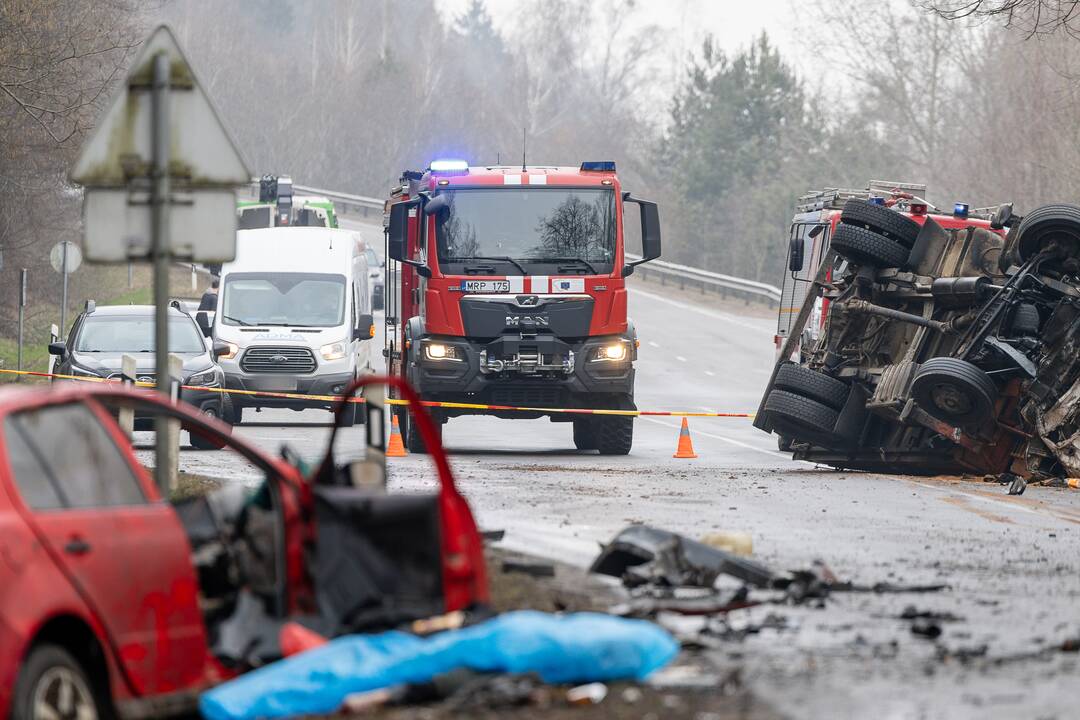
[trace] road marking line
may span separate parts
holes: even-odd
[[[631,293],[640,295],[649,299],[668,304],[681,309],[696,312],[703,315],[717,319],[772,337],[774,333],[772,329],[740,320],[734,316],[706,309],[686,303],[681,302],[659,295],[635,288],[627,290]]]
[[[676,356],[676,359],[681,362],[685,362],[687,361],[685,357],[681,356]]]
[[[706,370],[705,373],[706,375],[711,377],[716,375],[715,374],[715,373],[711,371]]]
[[[648,344],[648,345],[655,348],[659,348],[660,346],[659,344],[654,341],[650,340],[649,339]]]
[[[701,435],[719,440],[733,445],[765,454],[790,460],[790,456],[776,451],[767,450],[753,445],[722,436],[695,429],[692,434]],[[650,417],[642,417],[641,419],[668,427],[674,429],[679,429],[682,425],[669,423]],[[792,461],[795,462],[804,462],[802,461]]]

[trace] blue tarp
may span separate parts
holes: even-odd
[[[512,612],[477,625],[424,638],[396,631],[373,635],[348,636],[249,673],[202,694],[199,709],[208,720],[250,720],[333,712],[348,694],[427,680],[463,666],[480,672],[537,673],[549,683],[579,683],[625,679],[642,679],[668,663],[677,654],[678,644],[665,630],[650,622],[590,613],[557,616],[531,611]]]

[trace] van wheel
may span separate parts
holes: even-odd
[[[1043,250],[1053,247],[1064,257],[1080,257],[1080,206],[1068,204],[1055,204],[1040,207],[1025,216],[1018,226],[1016,238],[1017,244],[1016,252],[1021,262],[1026,262]]]
[[[909,249],[900,243],[873,231],[861,227],[841,223],[835,229],[830,246],[841,256],[853,262],[879,268],[901,267],[906,263],[910,253]]]
[[[594,450],[598,449],[596,434],[591,421],[588,419],[576,419],[572,421],[573,429],[573,439],[575,446],[578,450]]]
[[[596,447],[601,455],[627,455],[631,451],[633,440],[633,424],[634,418],[630,416],[598,416],[594,419],[592,427],[596,442]]]
[[[21,668],[14,687],[11,720],[49,720],[53,718],[72,718],[76,720],[95,720],[105,717],[105,706],[79,663],[63,648],[50,644],[42,644],[32,649]]]
[[[986,373],[971,363],[956,358],[938,357],[924,362],[913,379],[911,394],[920,407],[934,417],[955,426],[971,425],[991,417],[997,393],[996,386]]]
[[[913,247],[921,229],[919,224],[898,212],[862,199],[852,198],[845,203],[841,213],[841,223],[863,227],[901,244],[909,249]]]

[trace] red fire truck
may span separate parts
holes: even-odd
[[[385,352],[389,372],[406,378],[425,400],[496,407],[436,407],[431,411],[440,428],[449,418],[467,414],[485,414],[508,418],[548,417],[554,422],[572,422],[575,447],[611,454],[628,454],[632,445],[632,416],[556,413],[551,408],[634,410],[634,375],[637,341],[633,324],[628,320],[625,281],[636,265],[660,257],[661,240],[657,205],[623,192],[613,162],[584,162],[580,167],[504,166],[475,167],[458,160],[433,161],[424,172],[405,172],[386,204],[385,218],[388,266]],[[639,206],[643,256],[630,262],[625,257],[623,209],[628,202]],[[405,413],[398,413],[408,449],[423,452],[423,442]],[[497,406],[532,408],[528,411],[506,410]]]

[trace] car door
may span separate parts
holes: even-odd
[[[28,474],[41,473],[55,492],[22,499],[30,511],[31,525],[106,630],[138,695],[153,695],[188,688],[201,680],[206,653],[206,636],[197,602],[197,586],[187,538],[170,506],[161,501],[145,478],[135,471],[127,454],[117,444],[118,430],[102,408],[89,401],[50,405],[14,414],[5,421],[5,433],[14,434],[30,449],[34,462],[13,469],[18,487],[41,485]]]

